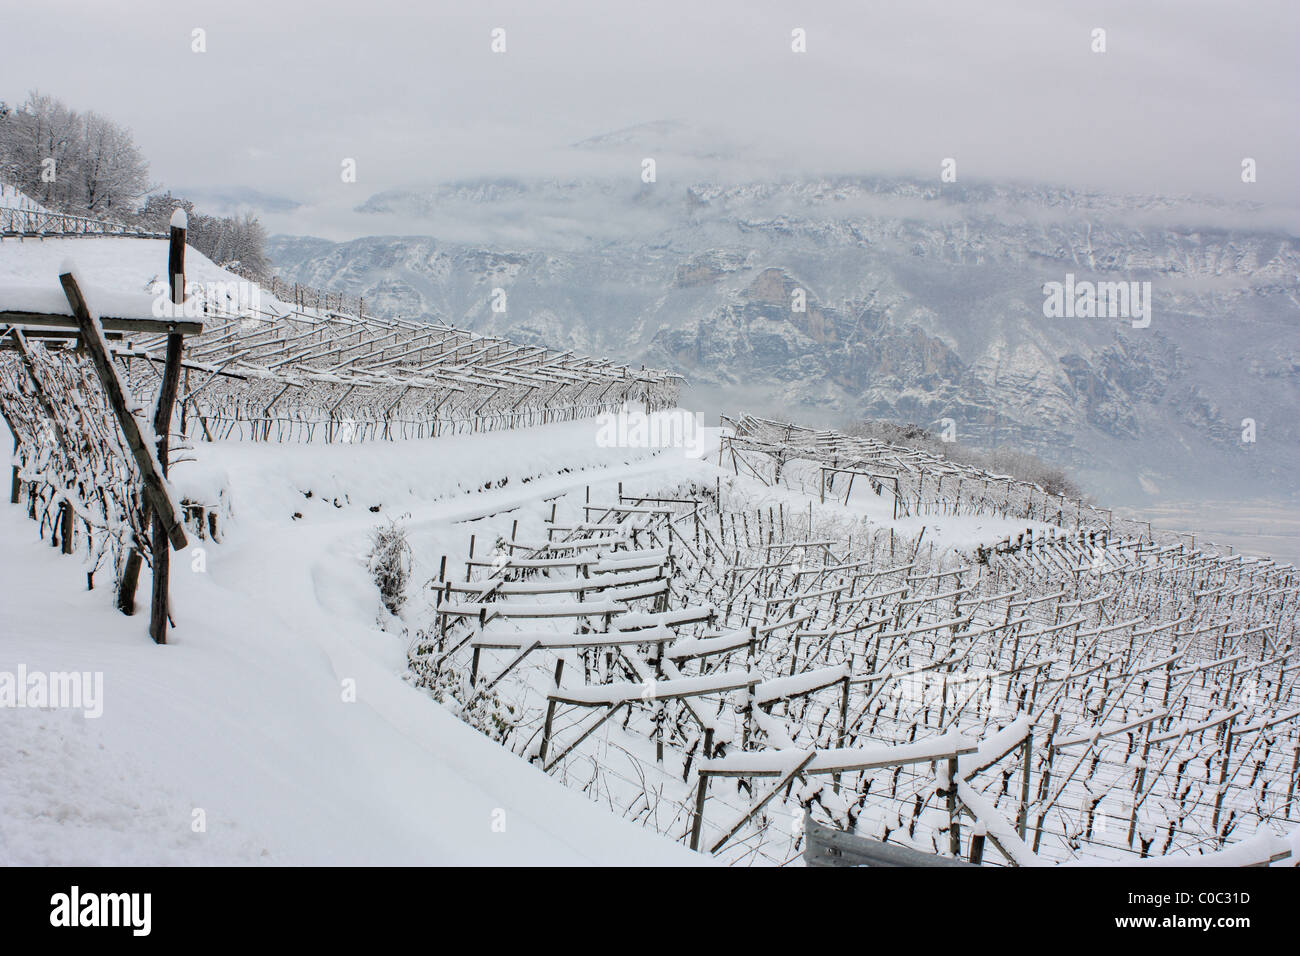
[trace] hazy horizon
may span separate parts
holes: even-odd
[[[834,174],[885,175],[937,181],[942,160],[955,158],[960,182],[1031,182],[1112,193],[1204,197],[1266,205],[1270,223],[1300,222],[1298,86],[1277,81],[1295,72],[1300,7],[1273,1],[1230,13],[1208,3],[1090,4],[1087,9],[1017,0],[971,8],[924,2],[901,9],[866,9],[855,3],[670,3],[625,9],[580,2],[408,6],[388,0],[367,3],[132,2],[129,22],[116,5],[73,0],[65,5],[14,8],[3,18],[10,37],[60,36],[61,56],[49,59],[36,44],[13,44],[0,71],[0,98],[17,103],[32,89],[60,97],[74,109],[99,111],[132,129],[159,187],[200,196],[262,196],[259,207],[273,230],[362,236],[368,227],[349,211],[375,193],[425,183],[496,177],[640,177],[641,142],[575,151],[573,143],[644,124],[677,123],[659,163],[658,180],[739,182]],[[102,70],[105,42],[115,59],[144,65],[134,70]],[[1257,161],[1258,181],[1245,185],[1239,171],[1243,157]],[[792,52],[791,30],[806,30],[806,53]],[[356,160],[357,182],[341,182],[341,162]],[[1093,29],[1106,30],[1106,53],[1091,52]],[[491,52],[495,28],[505,29],[506,52]],[[206,53],[192,52],[194,30],[203,29]],[[281,198],[302,205],[291,215],[275,207]]]

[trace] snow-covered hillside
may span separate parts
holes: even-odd
[[[114,293],[150,293],[167,280],[167,240],[116,236],[97,236],[93,238],[79,237],[30,239],[0,238],[0,285],[11,287],[29,287],[58,288],[57,277],[64,262],[75,261],[80,279],[96,289]],[[219,266],[190,246],[186,256],[186,279],[194,294],[202,297],[209,286],[233,286],[247,281]],[[277,303],[269,296],[261,295],[263,307],[276,309]]]
[[[556,426],[523,439],[518,431],[441,440],[327,446],[204,443],[174,459],[171,477],[177,495],[217,504],[222,542],[194,540],[172,567],[173,642],[157,648],[145,636],[146,614],[126,618],[113,609],[111,571],[102,572],[87,592],[87,567],[42,546],[24,507],[0,508],[0,673],[75,673],[103,676],[97,713],[5,706],[0,726],[0,863],[242,863],[680,864],[702,861],[666,840],[609,815],[481,736],[407,681],[407,635],[378,626],[382,606],[365,564],[370,532],[391,517],[438,527],[474,520],[540,488],[571,486],[584,470],[625,467],[626,453],[595,446],[590,422]],[[148,238],[0,239],[0,290],[57,288],[56,277],[70,258],[85,286],[104,293],[145,293],[166,278],[167,242]],[[193,298],[243,282],[189,248],[185,270]],[[262,316],[287,313],[291,307],[261,294]]]
[[[158,648],[146,639],[143,617],[125,618],[113,609],[106,581],[87,593],[81,564],[42,545],[20,506],[0,506],[0,670],[103,673],[102,717],[67,710],[5,709],[0,724],[0,861],[11,864],[206,863],[328,864],[689,864],[703,859],[609,814],[496,745],[406,682],[406,636],[377,624],[382,609],[364,563],[371,528],[393,516],[413,528],[450,534],[486,514],[593,480],[661,466],[649,458],[625,464],[626,452],[595,449],[590,425],[562,425],[532,433],[362,446],[201,445],[198,462],[175,468],[177,487],[230,503],[222,543],[199,542],[173,566],[174,643]],[[519,480],[491,493],[465,493],[505,474]],[[194,832],[200,810],[207,830]]]
[[[462,556],[470,532],[490,541],[515,521],[538,522],[556,495],[610,497],[620,482],[712,481],[721,470],[680,450],[600,448],[593,422],[440,440],[342,445],[203,443],[172,474],[178,492],[190,500],[221,502],[221,542],[195,541],[172,569],[175,630],[168,647],[148,642],[142,617],[125,618],[113,610],[106,579],[86,593],[82,566],[39,542],[21,507],[0,505],[4,544],[0,570],[0,670],[102,672],[103,715],[89,720],[68,711],[10,710],[0,725],[0,858],[11,863],[519,863],[684,864],[705,859],[611,814],[489,740],[408,682],[407,653],[412,634],[385,612],[365,564],[371,531],[394,518],[409,530],[415,551],[411,620],[434,600],[426,585],[443,555]],[[966,547],[995,540],[1025,522],[956,518],[930,531],[945,543]],[[199,810],[206,816],[206,833],[191,829]],[[920,518],[900,524],[899,533],[919,530]]]
[[[18,439],[13,504],[0,510],[0,861],[26,863],[674,863],[795,864],[807,849],[805,820],[922,854],[982,859],[983,836],[1009,865],[1185,858],[1205,862],[1279,862],[1295,850],[1289,761],[1299,728],[1294,672],[1296,569],[1125,520],[1102,508],[915,448],[743,414],[714,429],[672,401],[668,374],[476,337],[452,328],[378,322],[263,300],[256,315],[208,314],[189,342],[165,491],[149,501],[190,535],[175,535],[165,647],[149,643],[144,619],[115,612],[115,579],[146,535],[138,478],[159,468],[116,442],[158,382],[160,330],[121,324],[130,339],[93,369],[85,350],[41,346],[50,319],[12,310],[34,339],[0,358],[0,400]],[[163,242],[104,238],[0,244],[0,311],[33,285],[47,288],[69,254],[79,279],[103,293],[144,292],[160,279]],[[63,687],[75,672],[93,695],[52,708],[29,687]],[[235,278],[196,254],[187,273],[197,288]],[[132,397],[109,408],[112,379]],[[204,390],[224,375],[225,404]],[[295,405],[271,413],[290,389]]]

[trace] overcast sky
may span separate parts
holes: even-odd
[[[385,187],[484,174],[582,176],[593,163],[638,178],[642,156],[635,146],[588,156],[567,147],[584,138],[645,122],[670,119],[685,123],[690,150],[706,155],[712,143],[729,158],[710,172],[720,179],[802,173],[896,173],[937,179],[942,158],[955,157],[960,180],[1034,180],[1120,191],[1204,194],[1294,209],[1300,199],[1300,3],[1290,0],[1232,2],[1053,0],[790,2],[717,0],[464,2],[367,0],[177,2],[173,0],[1,0],[0,97],[15,102],[35,88],[131,126],[161,186],[210,192],[251,189],[313,203],[353,205]],[[358,183],[342,184],[339,165],[346,156],[357,160]],[[1258,160],[1258,183],[1241,184],[1242,157]],[[807,30],[807,54],[791,52],[791,30]],[[491,52],[491,30],[505,28],[507,52]],[[1092,53],[1092,29],[1105,28],[1107,53]],[[191,52],[193,29],[206,30],[207,53]]]

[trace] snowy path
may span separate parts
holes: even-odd
[[[129,619],[112,612],[106,591],[85,592],[83,567],[39,542],[20,508],[0,506],[0,589],[0,669],[103,671],[105,714],[96,720],[65,711],[0,710],[0,863],[426,863],[680,864],[703,861],[678,846],[609,814],[484,738],[404,681],[405,640],[372,626],[376,597],[361,560],[366,537],[379,518],[362,508],[292,524],[265,513],[240,516],[224,545],[207,548],[207,573],[188,573],[188,558],[174,560],[176,643],[157,649],[147,641],[144,615]],[[591,483],[662,470],[666,464],[652,460],[597,473],[576,473],[485,493],[414,504],[405,523],[417,534],[449,529],[450,524]],[[191,832],[194,809],[206,811],[206,833]],[[342,702],[344,680],[355,681],[356,703]]]

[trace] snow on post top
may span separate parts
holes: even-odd
[[[75,260],[71,257],[65,257],[60,264],[59,275],[69,274],[76,275],[77,270]]]
[[[187,229],[187,215],[184,209],[178,207],[172,214],[170,221],[170,228]]]

